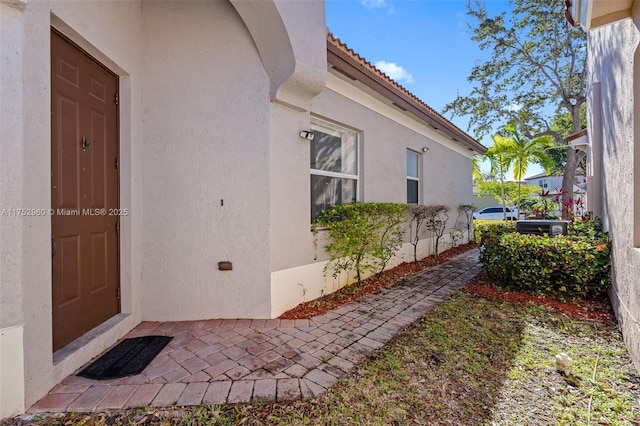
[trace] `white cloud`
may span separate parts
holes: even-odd
[[[380,8],[384,7],[388,7],[386,0],[361,0],[361,3],[365,8],[370,9]]]
[[[391,15],[395,12],[395,8],[394,8],[393,4],[388,3],[386,0],[361,0],[361,4],[367,9],[387,8],[387,14]]]
[[[379,61],[375,63],[376,67],[386,74],[391,78],[399,82],[403,80],[407,83],[414,83],[415,81],[412,75],[403,67],[391,62],[383,61]]]

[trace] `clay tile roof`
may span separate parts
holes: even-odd
[[[445,118],[408,90],[380,70],[329,32],[327,38],[327,47],[328,61],[338,70],[353,80],[359,80],[366,85],[389,99],[398,107],[411,113],[432,127],[444,133],[455,141],[471,150],[481,154],[485,153],[487,148]]]

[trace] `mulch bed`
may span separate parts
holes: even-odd
[[[404,279],[409,278],[424,269],[441,263],[451,258],[477,247],[476,243],[472,242],[449,249],[441,253],[437,258],[429,256],[416,262],[404,262],[393,268],[363,280],[360,286],[356,283],[348,285],[337,291],[315,300],[303,303],[281,315],[279,319],[307,319],[321,314],[373,292],[380,288],[390,286]]]
[[[335,292],[314,300],[303,303],[281,315],[279,319],[307,319],[322,314],[377,290],[383,287],[389,287],[402,280],[407,279],[424,269],[444,262],[451,258],[477,247],[476,243],[472,242],[443,251],[438,258],[430,256],[416,262],[405,262],[380,274],[368,278],[359,285],[355,283],[347,286]],[[582,320],[594,320],[610,324],[614,324],[616,320],[610,303],[606,296],[595,300],[581,300],[563,301],[544,295],[535,296],[517,291],[505,291],[498,286],[489,282],[484,271],[463,287],[463,291],[478,296],[495,300],[503,300],[515,303],[535,303],[543,306],[551,311],[561,313],[571,318]]]
[[[535,303],[544,307],[553,312],[557,312],[566,315],[571,318],[582,320],[594,320],[609,324],[616,323],[615,315],[608,299],[605,295],[599,299],[589,300],[578,299],[569,301],[561,301],[552,297],[543,294],[535,296],[526,293],[515,291],[505,291],[498,286],[489,282],[486,272],[483,271],[475,277],[473,281],[465,285],[462,290],[467,293],[494,300],[503,300],[515,303]]]

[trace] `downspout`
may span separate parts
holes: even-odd
[[[587,198],[587,209],[593,217],[598,217],[603,219],[603,201],[602,196],[603,192],[603,173],[602,166],[603,162],[602,158],[603,154],[602,141],[602,121],[601,86],[601,82],[594,82],[591,86],[591,101],[589,104],[591,121],[589,134],[590,136],[590,146],[588,155],[589,173],[587,180],[588,195]]]

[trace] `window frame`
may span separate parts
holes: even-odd
[[[421,201],[421,153],[414,150],[408,148],[406,151],[406,170],[406,179],[405,183],[407,191],[407,195],[406,204],[411,205],[419,205]],[[408,197],[408,185],[409,181],[413,181],[417,183],[417,201],[414,203],[410,203]],[[409,159],[408,157],[410,154],[415,155],[416,161],[416,172],[417,176],[409,176],[409,170],[408,163]]]
[[[355,164],[355,174],[317,169],[311,167],[312,158],[309,158],[309,169],[310,171],[309,178],[311,182],[312,176],[318,176],[341,179],[346,179],[355,181],[355,202],[361,202],[361,164],[360,157],[361,149],[360,142],[361,138],[359,132],[349,127],[312,116],[310,120],[310,128],[312,132],[316,131],[335,136],[341,137],[341,148],[344,153],[343,140],[343,135],[348,134],[354,136],[355,154],[354,152]],[[313,192],[311,191],[309,199],[312,219],[313,222]],[[315,142],[311,141],[312,145]]]

